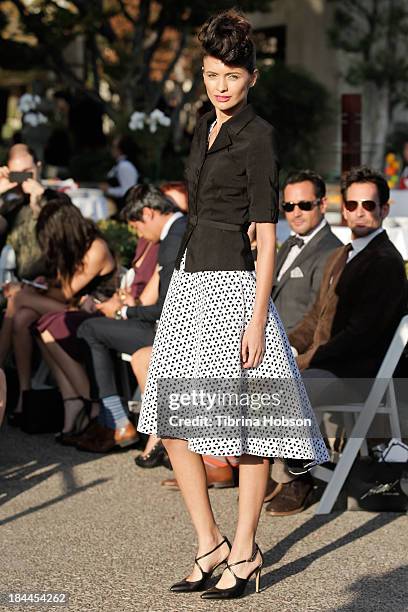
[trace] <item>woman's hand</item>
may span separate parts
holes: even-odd
[[[9,180],[9,170],[7,166],[2,166],[4,167],[0,167],[0,194],[2,194],[12,189],[17,186],[17,183],[11,183]]]
[[[258,367],[262,361],[265,351],[265,326],[261,324],[251,321],[245,331],[241,343],[241,350],[242,366],[246,369]]]
[[[4,296],[8,299],[12,297],[18,293],[20,291],[21,291],[22,287],[20,283],[12,282],[8,282],[10,283],[5,283],[2,288]]]
[[[16,296],[12,295],[8,298],[7,303],[7,305],[5,313],[5,317],[8,318],[13,318],[15,314],[16,310],[15,303],[15,297]]]
[[[96,309],[107,317],[110,318],[115,318],[116,312],[121,309],[123,305],[122,301],[116,293],[109,299],[100,304],[96,304]]]
[[[82,297],[79,303],[79,309],[82,311],[93,314],[97,311],[96,304],[94,300],[91,296],[87,295]],[[73,308],[69,310],[78,310]]]
[[[120,289],[118,292],[119,297],[121,300],[123,305],[131,306],[135,306],[136,305],[136,301],[132,295],[132,294],[130,289],[126,288],[127,289]]]

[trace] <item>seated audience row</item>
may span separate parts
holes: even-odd
[[[23,386],[29,384],[28,347],[29,329],[36,331],[44,355],[60,388],[65,404],[65,424],[58,441],[90,452],[106,452],[138,443],[139,437],[128,417],[127,407],[118,392],[112,355],[117,352],[132,354],[132,368],[143,395],[156,328],[186,224],[185,188],[179,183],[169,183],[161,190],[141,184],[130,190],[122,215],[139,236],[133,267],[135,272],[128,289],[117,289],[116,264],[113,256],[93,225],[74,213],[69,225],[76,230],[68,239],[68,224],[63,221],[64,210],[72,211],[68,202],[54,201],[43,207],[37,221],[37,233],[51,277],[46,293],[11,285],[6,290],[8,302],[1,338],[11,316],[18,322],[24,317],[25,356],[19,358],[17,345],[16,357]],[[319,175],[309,170],[293,173],[284,181],[282,209],[293,233],[279,249],[272,297],[286,328],[314,407],[329,396],[332,383],[342,378],[374,377],[400,320],[407,310],[407,283],[403,260],[381,225],[389,210],[389,189],[383,176],[365,166],[348,172],[342,179],[343,216],[351,232],[351,244],[343,246],[333,233],[325,218],[327,204],[325,183]],[[275,460],[266,497],[268,515],[279,516],[300,512],[307,506],[313,486],[307,467],[288,460]],[[208,485],[220,487],[234,485],[238,459],[231,457],[205,457]],[[163,464],[171,467],[160,439],[151,435],[144,450],[135,462],[142,468]],[[162,483],[166,488],[178,490],[177,480],[169,478]],[[319,393],[310,381],[319,379]],[[322,390],[320,379],[327,381]]]

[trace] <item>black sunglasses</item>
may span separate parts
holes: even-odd
[[[321,201],[320,199],[315,199],[317,200],[310,201],[288,202],[282,202],[282,208],[284,212],[293,212],[295,206],[298,206],[300,210],[305,211],[311,211],[314,206],[318,205]]]
[[[347,211],[354,212],[357,208],[360,202],[362,206],[365,210],[370,212],[374,211],[377,205],[376,201],[370,200],[348,200],[344,202],[344,205]]]

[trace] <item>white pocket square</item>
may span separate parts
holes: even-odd
[[[290,276],[292,278],[303,278],[304,276],[302,270],[298,267],[297,267],[292,270],[291,269]]]

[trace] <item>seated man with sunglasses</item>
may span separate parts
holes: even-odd
[[[298,351],[297,362],[304,378],[312,405],[336,403],[337,396],[332,397],[342,386],[341,379],[370,379],[375,377],[398,325],[407,310],[407,282],[403,259],[382,228],[382,223],[389,211],[389,188],[384,176],[366,166],[353,169],[344,175],[341,184],[344,218],[351,231],[351,243],[335,250],[328,258],[318,295],[313,305],[296,327],[289,334],[289,342]],[[293,478],[285,465],[286,476],[274,489],[275,495],[267,507],[267,513],[276,516],[294,514],[303,510],[307,504],[310,491],[304,484],[304,476]]]
[[[333,250],[341,245],[341,241],[335,236],[326,220],[324,215],[327,207],[326,186],[321,176],[310,170],[302,170],[288,175],[283,187],[283,199],[282,208],[293,234],[283,243],[277,254],[276,277],[272,292],[272,297],[287,332],[294,328],[313,304],[321,283],[324,267],[328,256]]]

